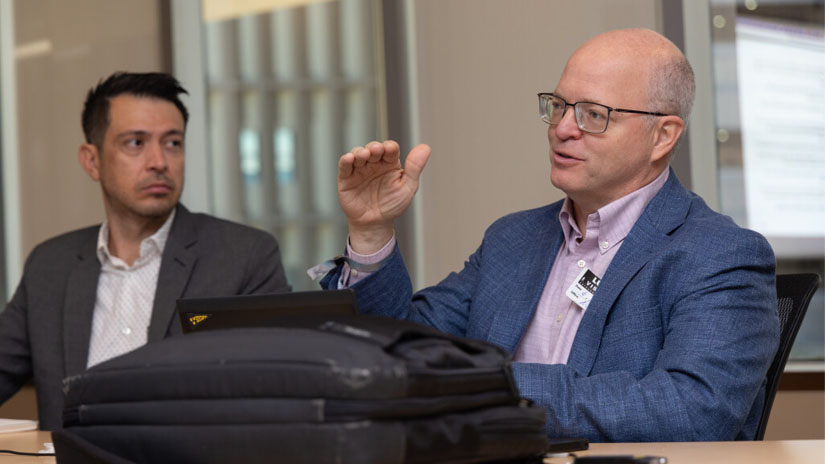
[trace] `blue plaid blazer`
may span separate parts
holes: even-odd
[[[779,325],[776,307],[774,254],[763,236],[735,225],[731,219],[712,211],[701,198],[685,189],[671,170],[670,177],[639,218],[606,271],[577,331],[567,365],[513,363],[513,370],[520,393],[546,408],[546,432],[553,437],[585,437],[593,441],[684,441],[753,439],[762,409],[766,372],[778,346]],[[514,352],[532,318],[563,236],[558,217],[562,201],[547,206],[505,216],[490,226],[477,250],[471,255],[460,272],[450,274],[441,283],[413,294],[408,273],[398,249],[381,269],[353,286],[361,312],[423,322],[449,333],[488,341]],[[322,283],[327,288],[339,280],[340,267],[330,272]]]

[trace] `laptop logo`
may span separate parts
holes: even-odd
[[[198,325],[200,323],[207,319],[212,315],[210,314],[199,314],[195,315],[189,316],[188,320],[193,327]]]

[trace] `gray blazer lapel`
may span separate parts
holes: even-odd
[[[684,223],[690,205],[690,194],[679,182],[671,169],[668,181],[651,201],[624,241],[604,275],[599,286],[582,319],[571,350],[568,365],[574,368],[581,375],[589,374],[598,353],[606,319],[618,296],[634,276],[670,239],[669,234]]]
[[[100,271],[100,264],[95,252],[98,227],[77,255],[77,262],[74,268],[69,273],[64,304],[63,319],[63,332],[65,376],[77,374],[85,370],[87,365],[97,287]]]
[[[159,272],[151,320],[148,330],[148,343],[163,339],[166,335],[175,313],[176,300],[182,296],[194,268],[197,257],[192,248],[197,241],[197,231],[189,213],[185,207],[178,205],[176,215],[165,247]]]
[[[506,304],[496,311],[486,340],[513,352],[514,352],[534,314],[540,297],[545,286],[553,263],[564,238],[557,218],[563,202],[558,202],[545,210],[543,214],[535,216],[535,220],[526,226],[522,236],[530,238],[531,247],[520,250],[523,254],[513,261],[519,263],[515,269],[502,269],[502,275],[507,275],[508,290],[501,291],[506,295]]]

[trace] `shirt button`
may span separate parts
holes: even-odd
[[[121,331],[123,335],[130,335],[131,331],[131,328],[127,327],[124,327]]]
[[[561,322],[563,319],[563,314],[558,314],[557,318],[557,322]]]
[[[609,243],[607,241],[603,241],[602,243],[601,241],[601,248],[603,249],[607,249],[609,247]]]
[[[358,271],[355,269],[351,269],[351,276],[355,277],[356,276],[358,275]]]
[[[579,260],[577,263],[578,267],[581,268],[585,267],[586,263],[584,260]]]

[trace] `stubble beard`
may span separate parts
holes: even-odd
[[[164,195],[153,195],[152,197],[143,199],[133,199],[126,195],[121,195],[114,193],[104,185],[102,184],[103,195],[106,202],[113,213],[121,217],[131,217],[137,219],[151,221],[165,220],[172,211],[177,206],[179,199],[179,192],[174,189],[174,184],[171,192]]]

